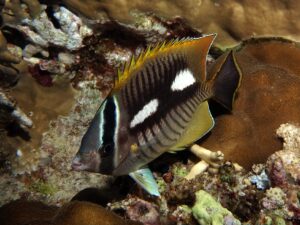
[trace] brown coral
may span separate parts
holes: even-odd
[[[97,224],[106,225],[140,225],[141,223],[131,221],[127,220],[123,220],[122,218],[98,205],[92,203],[86,202],[80,202],[76,201],[68,203],[61,208],[60,209],[55,207],[47,206],[39,202],[28,202],[20,200],[5,205],[0,208],[0,219],[2,225],[19,225],[23,224],[42,225],[99,225]]]
[[[300,36],[300,25],[296,22],[299,18],[300,6],[299,2],[295,0],[285,1],[278,0],[272,1],[261,1],[255,5],[252,0],[225,0],[221,1],[201,0],[185,1],[175,0],[171,1],[167,0],[142,1],[136,0],[116,0],[112,3],[108,0],[99,1],[95,0],[90,0],[88,5],[85,0],[62,0],[63,3],[74,10],[92,19],[99,19],[103,17],[103,11],[107,13],[109,17],[126,23],[132,19],[129,12],[136,9],[145,12],[154,12],[158,15],[162,15],[167,17],[180,16],[188,21],[190,25],[206,33],[218,33],[217,43],[224,46],[233,45],[243,39],[259,35],[284,36],[293,38],[294,40],[298,40]]]
[[[3,21],[4,24],[14,26],[21,23],[23,19],[30,18],[34,18],[40,14],[41,10],[41,6],[38,0],[10,0],[6,2],[4,6],[2,15]],[[25,4],[26,8],[23,7]]]
[[[1,31],[0,32],[0,87],[5,88],[9,87],[15,84],[19,78],[19,72],[13,65],[21,62],[21,59],[14,55],[8,50],[7,46],[7,42]]]
[[[227,114],[217,117],[216,125],[211,134],[202,144],[206,148],[214,150],[221,150],[224,154],[226,158],[239,163],[248,169],[255,163],[264,162],[272,153],[281,148],[281,141],[275,136],[274,131],[283,123],[290,122],[299,123],[300,105],[300,66],[299,62],[300,56],[300,47],[295,43],[281,39],[252,39],[243,43],[240,47],[235,50],[235,55],[243,76],[241,85],[234,106],[232,114]]]

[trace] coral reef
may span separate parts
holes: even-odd
[[[4,19],[4,30],[7,38],[11,38],[16,45],[22,43],[23,57],[29,66],[29,73],[22,71],[20,80],[13,89],[12,96],[17,101],[20,108],[26,108],[25,113],[30,114],[34,125],[29,132],[13,134],[13,138],[5,137],[5,132],[3,145],[1,151],[3,174],[0,181],[4,195],[0,199],[1,204],[24,195],[29,199],[38,200],[53,204],[62,204],[82,189],[89,187],[104,187],[110,179],[105,176],[82,173],[74,173],[70,171],[70,161],[79,145],[82,134],[99,106],[102,98],[100,92],[105,96],[112,86],[116,68],[129,59],[132,54],[137,54],[148,45],[162,40],[186,36],[200,36],[200,33],[187,26],[181,19],[166,20],[152,15],[136,13],[136,24],[132,26],[121,24],[105,19],[92,24],[94,34],[82,31],[90,31],[79,18],[64,8],[53,5],[42,5],[37,3],[39,7],[36,12],[26,1],[22,7],[18,7],[19,1],[13,1],[4,7],[3,15],[14,15],[6,12],[14,11],[15,16]],[[54,43],[45,30],[46,24],[53,35],[54,31],[58,33],[73,34],[76,40],[68,38],[68,42]],[[27,40],[16,40],[9,35],[17,31],[24,34]],[[70,47],[71,43],[76,44],[76,48]],[[57,75],[60,71],[64,72],[63,76]],[[70,79],[75,89],[70,87]],[[30,75],[41,85],[36,84]],[[57,67],[58,61],[63,63]],[[7,26],[14,29],[9,31]],[[53,67],[46,67],[45,63]],[[90,37],[84,37],[87,33]],[[120,31],[123,38],[120,38]]]
[[[268,156],[281,148],[281,141],[275,137],[274,132],[281,124],[288,122],[296,124],[300,122],[299,116],[300,112],[300,91],[299,87],[300,83],[298,58],[300,57],[300,49],[298,44],[287,40],[270,38],[271,39],[258,38],[243,42],[240,46],[235,49],[235,53],[236,59],[243,75],[243,79],[235,102],[232,114],[226,113],[222,115],[218,115],[216,119],[216,125],[209,136],[200,145],[211,150],[222,150],[226,159],[238,163],[247,169],[251,168],[253,164],[265,162]],[[214,110],[215,104],[210,107]],[[222,61],[222,56],[218,60]]]
[[[123,219],[115,214],[106,210],[102,207],[93,203],[85,202],[74,201],[66,204],[60,208],[48,206],[40,202],[30,202],[19,200],[5,205],[0,208],[0,214],[1,224],[6,225],[12,225],[10,224],[19,225],[23,224],[46,225],[96,225],[100,224],[107,225],[140,225],[141,223]]]
[[[138,0],[115,0],[113,5],[109,0],[98,1],[96,0],[91,0],[86,5],[84,0],[62,0],[62,2],[74,10],[92,19],[99,19],[103,18],[103,13],[98,13],[105,11],[109,17],[127,23],[134,20],[129,13],[137,9],[144,12],[153,12],[157,15],[168,17],[179,16],[186,19],[191,26],[206,33],[219,33],[216,43],[221,46],[231,46],[236,44],[240,41],[255,36],[282,36],[291,38],[297,41],[300,36],[300,27],[298,23],[294,23],[299,17],[299,10],[300,6],[299,2],[295,0],[287,1],[275,0],[277,1],[262,1],[258,4],[253,4],[253,2],[248,0],[228,0],[222,1],[200,0],[195,0],[187,2],[164,0],[157,0],[149,2],[141,2]],[[261,15],[266,15],[262,19]]]
[[[215,152],[208,152],[203,148],[205,163],[199,164],[201,173],[190,171],[196,164],[196,159],[188,151],[176,154],[165,154],[150,165],[159,186],[160,198],[151,197],[140,189],[127,177],[115,178],[98,174],[82,173],[71,171],[71,160],[77,151],[83,134],[99,105],[112,86],[116,69],[133,55],[137,55],[148,46],[166,40],[185,37],[199,37],[202,33],[218,32],[217,45],[223,48],[252,35],[288,36],[295,39],[299,38],[299,24],[290,22],[297,18],[299,5],[296,1],[263,1],[256,5],[249,1],[191,1],[187,3],[176,1],[163,1],[141,2],[116,0],[113,5],[107,1],[87,1],[61,0],[46,1],[28,0],[11,0],[3,2],[2,17],[3,22],[0,35],[0,204],[0,222],[7,224],[47,224],[52,225],[85,224],[176,224],[180,225],[187,224],[300,224],[299,184],[300,180],[300,138],[299,117],[300,109],[299,44],[280,38],[255,38],[244,41],[233,50],[243,76],[232,114],[225,112],[214,102],[209,103],[216,120],[216,127],[198,144]],[[209,67],[208,78],[213,75],[224,58],[223,51],[213,46],[207,61]],[[275,20],[261,20],[261,14],[278,18]],[[137,222],[122,219],[128,218]],[[274,132],[277,128],[277,138]]]
[[[0,32],[0,63],[1,61],[0,68],[0,87],[2,88],[6,88],[11,86],[16,83],[19,77],[19,73],[18,69],[14,67],[14,64],[17,64],[21,62],[21,58],[16,55],[18,54],[13,54],[9,51],[12,51],[12,47],[11,49],[7,44],[7,42],[1,31]]]
[[[239,225],[242,223],[235,218],[234,217],[231,212],[226,209],[222,207],[220,203],[216,201],[213,197],[206,192],[201,190],[200,190],[196,192],[196,200],[195,204],[192,209],[192,212],[194,216],[197,220],[199,224],[207,225],[211,224],[216,225]]]
[[[277,135],[283,139],[283,150],[277,152],[270,156],[266,164],[270,174],[272,183],[274,185],[283,186],[288,183],[296,185],[300,183],[300,128],[292,124],[282,124],[277,130]]]
[[[81,19],[67,9],[59,6],[53,7],[53,19],[49,18],[47,13],[48,7],[45,5],[41,5],[36,1],[27,1],[30,3],[28,7],[30,15],[26,15],[26,9],[19,7],[20,3],[13,2],[4,8],[4,12],[11,9],[15,15],[15,20],[13,22],[7,21],[4,16],[4,21],[7,26],[12,27],[27,37],[29,43],[23,48],[23,59],[29,63],[33,67],[38,66],[40,71],[45,71],[56,74],[63,74],[67,72],[67,68],[76,62],[73,55],[68,52],[80,49],[83,45],[82,43],[84,38],[92,35],[92,30],[85,25],[83,23]],[[39,53],[41,57],[36,57]]]
[[[2,188],[2,192],[7,194],[1,197],[1,204],[5,203],[10,198],[15,199],[24,195],[29,199],[43,200],[45,202],[53,204],[61,204],[75,195],[78,191],[91,186],[98,187],[102,187],[111,181],[110,177],[93,174],[72,172],[70,167],[72,159],[77,150],[85,128],[91,118],[97,109],[101,99],[99,91],[89,88],[87,83],[82,83],[83,91],[77,97],[77,101],[71,113],[67,116],[61,116],[55,121],[51,122],[49,131],[44,134],[39,152],[35,151],[36,157],[31,157],[22,156],[18,158],[16,162],[12,161],[11,170],[14,174],[21,174],[22,176],[13,177],[8,179],[7,176],[1,177],[0,181]],[[15,188],[11,188],[13,185]]]
[[[5,128],[8,124],[15,123],[20,125],[24,127],[31,127],[32,123],[31,119],[18,107],[15,100],[9,93],[9,88],[16,84],[19,79],[20,74],[19,72],[18,65],[21,61],[21,57],[18,53],[18,49],[14,46],[9,46],[2,32],[0,30],[0,113],[1,111],[0,118],[0,129]]]
[[[190,148],[191,152],[202,160],[192,167],[190,171],[185,177],[187,179],[192,179],[196,176],[204,171],[210,166],[211,166],[210,170],[213,171],[218,172],[219,167],[223,164],[224,157],[223,153],[219,151],[215,152],[213,152],[200,146],[193,144]]]
[[[1,114],[0,119],[0,130],[2,127],[2,129],[7,125],[14,122],[21,125],[22,126],[27,127],[31,127],[32,125],[32,120],[16,105],[15,101],[11,99],[10,100],[4,92],[2,92],[0,88],[0,110]]]
[[[127,217],[132,220],[141,222],[142,224],[149,225],[161,225],[160,216],[157,205],[154,204],[146,201],[145,200],[133,197],[134,198],[126,199],[124,201],[118,202],[114,204],[110,204],[109,207],[112,210],[118,210],[122,209],[125,210],[126,214]]]
[[[297,169],[299,165],[298,161],[299,157],[292,159],[288,157],[284,164],[280,168],[279,172],[274,170],[272,166],[276,161],[276,156],[282,152],[294,151],[298,152],[299,136],[299,127],[291,124],[282,124],[277,131],[277,134],[284,139],[285,143],[286,149],[276,152],[269,157],[266,164],[261,164],[253,165],[252,169],[248,172],[235,164],[227,161],[220,167],[218,173],[203,172],[192,179],[188,180],[184,178],[195,163],[188,161],[187,163],[177,162],[171,165],[167,171],[163,172],[156,172],[156,178],[158,182],[161,194],[161,199],[156,199],[142,196],[142,200],[134,195],[129,195],[123,200],[118,200],[108,204],[109,209],[119,212],[123,210],[121,214],[138,221],[148,224],[150,219],[146,222],[141,219],[147,215],[157,223],[166,224],[280,224],[298,224],[300,220],[299,215],[300,204],[299,199],[299,183],[297,180],[299,173]],[[136,216],[137,209],[129,206],[133,205],[143,207],[148,210],[140,210],[138,216]],[[158,221],[157,214],[149,214],[153,211],[158,211],[160,216]],[[288,166],[293,166],[293,170]]]

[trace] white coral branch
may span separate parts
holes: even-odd
[[[187,176],[184,178],[188,179],[192,179],[206,170],[211,166],[211,171],[215,171],[215,173],[218,169],[223,163],[224,158],[224,154],[220,151],[214,152],[204,148],[198,145],[195,144],[190,147],[190,151],[199,158],[201,159],[201,161],[194,165]]]
[[[55,12],[54,16],[58,21],[62,29],[57,29],[54,25],[49,19],[46,12],[44,11],[37,17],[33,19],[25,18],[22,23],[30,27],[22,26],[17,27],[22,31],[37,45],[45,47],[49,46],[49,44],[67,48],[69,50],[76,50],[82,47],[83,38],[92,34],[92,30],[82,23],[82,20],[64,7],[58,7]],[[32,27],[35,31],[35,32],[31,29]]]

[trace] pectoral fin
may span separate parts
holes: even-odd
[[[160,196],[160,193],[159,193],[157,184],[149,168],[142,168],[138,170],[130,173],[129,176],[130,176],[143,188],[149,193],[152,195],[156,196]]]

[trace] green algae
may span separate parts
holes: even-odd
[[[167,185],[163,178],[159,177],[157,178],[156,179],[156,180],[158,187],[159,192],[161,193],[165,192]]]
[[[189,171],[188,172],[187,168],[181,165],[177,165],[173,167],[172,172],[176,178],[177,177],[183,178],[187,176]]]
[[[40,193],[44,195],[50,195],[50,196],[55,194],[58,190],[57,189],[53,184],[41,181],[37,181],[30,185],[30,189],[35,192]]]
[[[225,224],[225,218],[228,222],[230,219],[230,224],[235,225],[240,225],[241,223],[239,220],[235,219],[231,212],[229,211],[225,208],[218,202],[208,193],[202,190],[199,190],[196,194],[196,201],[192,209],[193,217],[197,220],[199,224],[204,225],[220,225],[227,224],[227,222]]]

